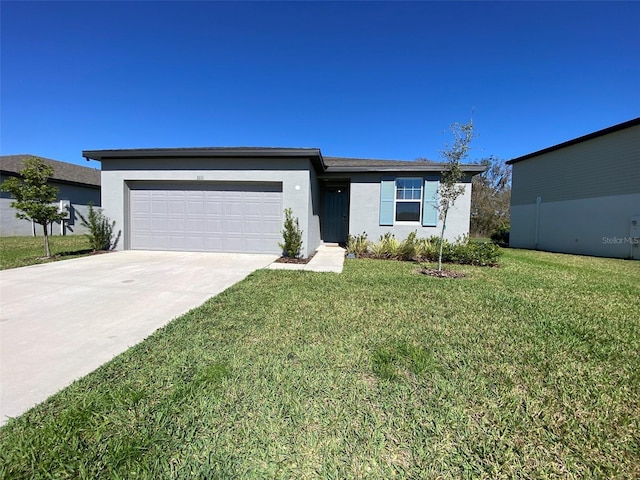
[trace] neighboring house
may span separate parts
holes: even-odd
[[[72,234],[85,233],[85,229],[81,226],[78,211],[86,217],[87,206],[90,202],[96,206],[100,206],[100,171],[95,169],[49,159],[37,156],[54,169],[53,175],[48,182],[58,188],[58,201],[64,201],[69,204],[69,219],[65,221],[65,234]],[[0,192],[0,236],[21,236],[37,234],[42,236],[42,227],[38,225],[33,225],[31,221],[16,218],[16,210],[10,206],[12,199],[8,192]],[[35,156],[27,154],[25,155],[16,155],[0,156],[0,183],[11,176],[16,177],[24,167],[24,160]],[[52,224],[50,233],[57,235],[62,233],[61,223]]]
[[[513,166],[512,180],[510,245],[514,247],[599,256],[640,259],[640,117],[506,162]]]
[[[400,240],[415,229],[420,236],[438,235],[441,224],[437,210],[437,194],[442,163],[390,161],[323,157],[318,148],[212,148],[183,148],[84,151],[82,156],[102,162],[102,204],[107,215],[123,228],[123,239],[119,248],[191,251],[281,253],[282,232],[285,208],[292,208],[303,232],[303,255],[308,256],[322,243],[345,243],[349,234],[366,232],[373,239],[386,232],[393,232]],[[466,190],[449,214],[446,237],[452,240],[469,231],[471,177],[485,170],[483,165],[464,165]]]

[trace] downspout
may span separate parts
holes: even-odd
[[[536,208],[535,221],[534,244],[534,249],[538,249],[539,238],[540,220],[540,211],[542,199],[539,195],[536,199]]]

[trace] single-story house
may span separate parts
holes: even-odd
[[[308,256],[322,243],[345,243],[349,234],[365,233],[372,239],[391,231],[400,240],[415,229],[420,236],[438,235],[441,224],[437,208],[437,194],[443,164],[436,163],[323,157],[318,148],[284,148],[210,147],[206,148],[171,148],[82,151],[85,158],[102,161],[102,204],[105,212],[124,233],[119,248],[188,251],[282,253],[277,243],[281,242],[285,208],[291,208],[303,231],[303,256]],[[467,189],[449,213],[446,237],[452,240],[469,232],[471,177],[485,170],[483,165],[464,165],[465,178],[461,182]]]
[[[640,259],[640,117],[509,161],[513,167],[512,180],[510,245],[514,247],[607,257]]]
[[[53,168],[53,176],[49,179],[49,184],[58,188],[57,200],[69,213],[69,218],[64,221],[64,226],[59,222],[50,226],[52,234],[82,234],[87,232],[81,225],[78,211],[86,217],[89,202],[98,208],[101,202],[100,193],[100,171],[96,169],[54,160],[42,157],[37,157]],[[8,192],[0,192],[0,236],[15,236],[42,235],[42,227],[27,220],[17,219],[16,210],[10,205],[13,200]],[[36,156],[28,154],[0,156],[0,183],[11,177],[20,177],[19,173],[24,167],[24,160]]]

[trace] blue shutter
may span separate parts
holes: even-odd
[[[427,176],[424,181],[423,202],[422,226],[429,227],[433,227],[437,226],[438,214],[438,200],[439,180],[439,176]]]
[[[380,211],[379,224],[382,226],[392,226],[394,222],[394,207],[395,185],[395,178],[391,177],[383,177],[381,181],[380,194]]]

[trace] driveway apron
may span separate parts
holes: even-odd
[[[233,254],[178,252],[121,251],[46,264],[0,271],[0,425],[20,414],[139,342],[176,317],[200,305],[206,300],[233,285],[257,269],[266,267],[277,258],[273,255]]]

